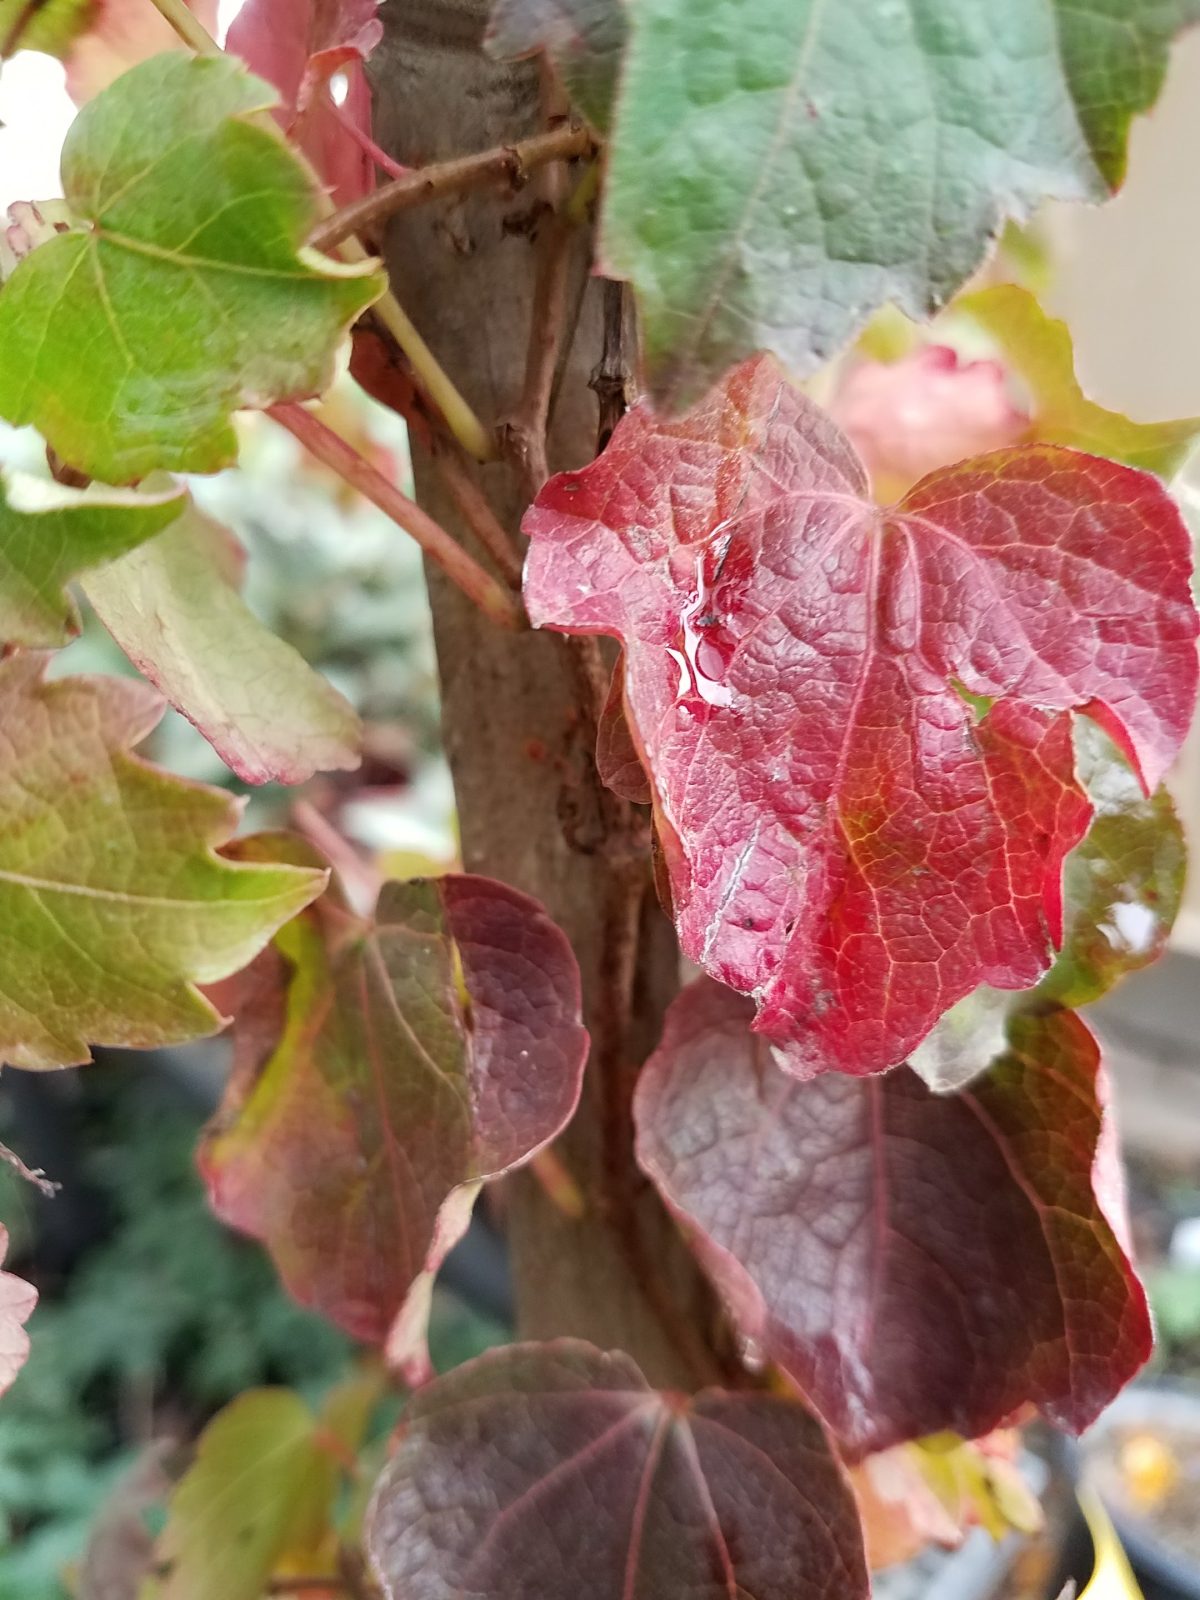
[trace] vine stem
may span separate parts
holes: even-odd
[[[493,181],[506,180],[517,182],[536,169],[550,163],[589,155],[594,150],[594,139],[586,127],[567,125],[532,136],[524,141],[409,170],[325,219],[312,231],[309,242],[315,249],[328,250],[346,238],[417,205]]]
[[[181,40],[199,55],[221,55],[221,48],[190,10],[184,0],[152,0],[153,5],[179,36]]]
[[[495,623],[515,631],[529,626],[521,601],[488,572],[434,520],[310,410],[296,403],[281,403],[270,407],[267,414],[296,437],[311,454],[330,468],[415,539],[427,556]]]
[[[389,288],[374,305],[374,311],[408,359],[416,377],[439,408],[448,429],[474,458],[482,462],[496,459],[497,447],[492,435],[459,392]],[[184,0],[150,0],[187,46],[202,56],[222,55],[222,49],[189,9]],[[342,238],[338,251],[345,260],[362,263],[372,258],[356,236]],[[317,193],[323,221],[335,214],[331,201],[323,191]],[[275,126],[269,112],[263,112],[263,120]]]

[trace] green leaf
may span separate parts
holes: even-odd
[[[275,93],[228,57],[196,58],[168,52],[132,69],[84,108],[64,146],[62,175],[67,199],[87,228],[61,233],[23,260],[0,296],[0,413],[15,424],[34,423],[64,459],[94,477],[123,484],[157,468],[206,472],[224,467],[237,456],[232,410],[315,394],[329,384],[336,347],[349,324],[384,288],[380,274],[332,261],[302,246],[319,213],[313,175],[258,113],[273,103]]]
[[[194,985],[218,980],[246,965],[279,927],[322,891],[325,873],[281,864],[233,863],[214,852],[231,837],[239,815],[236,802],[220,791],[170,776],[129,752],[158,721],[162,702],[148,687],[126,680],[83,677],[44,682],[45,656],[17,655],[0,666],[0,858],[0,1060],[23,1068],[48,1068],[87,1062],[89,1043],[146,1048],[213,1033],[221,1018]]]
[[[630,29],[608,178],[602,253],[607,272],[632,280],[639,293],[650,382],[659,399],[681,409],[733,362],[762,346],[804,376],[838,350],[878,306],[891,300],[916,317],[940,308],[976,268],[1007,217],[1022,218],[1044,197],[1099,201],[1122,180],[1129,121],[1152,103],[1161,85],[1170,40],[1181,27],[1200,18],[1200,0],[920,0],[641,0],[627,9]]]
[[[1034,409],[1035,437],[1041,442],[1065,445],[1127,463],[1169,479],[1181,467],[1200,433],[1200,416],[1152,424],[1139,423],[1088,400],[1076,379],[1071,335],[1065,323],[1048,315],[1030,292],[1015,285],[1001,284],[964,297],[954,307],[988,332],[1008,364],[1022,377],[1030,390]]]
[[[299,1395],[284,1389],[259,1389],[242,1394],[214,1419],[200,1438],[197,1459],[175,1491],[159,1553],[172,1566],[162,1590],[163,1600],[258,1600],[281,1558],[296,1549],[311,1550],[328,1528],[339,1478],[336,1462],[324,1446],[316,1419]]]
[[[153,497],[129,492],[109,491],[104,495],[78,494],[36,479],[0,480],[0,642],[30,647],[56,647],[78,631],[78,616],[64,586],[88,570],[118,558],[157,534],[179,515],[185,501],[181,491],[172,487]]]
[[[141,672],[204,734],[228,765],[247,782],[300,784],[319,771],[357,767],[362,727],[352,707],[292,647],[270,632],[247,607],[239,592],[244,553],[232,534],[190,507],[161,536],[89,578],[84,589],[102,621]]]
[[[60,58],[66,54],[79,36],[93,23],[101,0],[0,0],[0,59],[6,59],[21,49],[37,50]]]
[[[1183,831],[1171,797],[1164,786],[1147,799],[1131,768],[1104,732],[1083,718],[1076,726],[1077,765],[1096,812],[1086,837],[1067,858],[1064,875],[1065,926],[1063,944],[1056,963],[1034,992],[1035,998],[1073,1007],[1090,1003],[1109,991],[1121,978],[1152,963],[1162,954],[1182,902],[1187,854]]]

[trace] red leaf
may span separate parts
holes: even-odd
[[[596,759],[598,773],[604,784],[624,799],[636,804],[650,805],[653,799],[653,792],[630,728],[624,705],[624,661],[620,657],[614,669],[608,696],[602,711],[598,726]]]
[[[253,71],[277,87],[283,103],[276,116],[293,141],[301,147],[331,191],[336,205],[342,206],[370,191],[374,184],[373,162],[352,130],[369,136],[371,129],[371,94],[362,65],[382,38],[383,26],[376,14],[379,0],[248,0],[229,30],[227,49],[241,57]],[[339,108],[330,94],[330,79],[339,72],[345,75],[348,92]]]
[[[566,1340],[501,1349],[461,1367],[421,1392],[408,1409],[398,1450],[381,1478],[367,1526],[369,1551],[387,1600],[564,1600],[667,1600],[724,1600],[736,1594],[771,1600],[865,1600],[868,1587],[857,1514],[847,1482],[815,1418],[798,1402],[759,1393],[731,1394],[709,1389],[692,1400],[653,1391],[629,1357]]]
[[[955,1096],[934,1096],[907,1067],[868,1082],[834,1074],[803,1085],[771,1064],[769,1047],[749,1031],[750,1003],[706,979],[687,989],[672,1008],[661,1047],[644,1070],[637,1097],[639,1160],[688,1229],[698,1255],[726,1297],[742,1333],[788,1371],[840,1437],[857,1453],[947,1430],[969,1437],[987,1433],[1026,1403],[1036,1404],[1053,1422],[1076,1431],[1086,1427],[1146,1360],[1153,1339],[1145,1297],[1112,1226],[1121,1209],[1105,1115],[1105,1082],[1095,1040],[1074,1012],[1019,1015],[1010,1024],[1010,1049],[985,1077]]]
[[[33,1287],[14,1275],[0,1271],[0,1397],[8,1391],[27,1359],[30,1346],[24,1325],[36,1306],[38,1295]],[[0,1224],[0,1265],[7,1253],[9,1237],[5,1227]]]
[[[201,1148],[200,1162],[214,1209],[225,1221],[265,1241],[289,1290],[362,1340],[381,1343],[393,1332],[392,1352],[419,1369],[426,1279],[466,1224],[476,1183],[523,1163],[562,1130],[578,1100],[588,1039],[580,1021],[580,979],[568,941],[534,900],[487,878],[452,876],[384,885],[373,923],[365,925],[326,899],[287,926],[249,976],[251,988],[237,1021],[238,1061],[225,1101]]]
[[[1175,506],[1152,477],[1059,447],[1032,446],[995,453],[928,476],[890,513],[868,501],[863,467],[834,425],[762,356],[734,371],[699,409],[671,424],[642,404],[624,419],[605,453],[586,470],[551,480],[527,516],[526,604],[536,625],[618,636],[626,648],[625,706],[650,774],[682,943],[689,958],[758,1003],[757,1028],[791,1047],[791,1070],[872,1072],[902,1061],[948,1007],[980,985],[1025,989],[1046,972],[1059,931],[1062,859],[1085,830],[1089,810],[1072,773],[1069,711],[1087,709],[1135,758],[1152,786],[1180,748],[1195,698],[1197,622],[1189,590],[1190,540]],[[968,696],[998,700],[985,717]]]

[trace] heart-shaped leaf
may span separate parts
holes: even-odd
[[[1073,1432],[1088,1425],[1149,1357],[1153,1337],[1145,1296],[1122,1247],[1119,1185],[1098,1047],[1075,1013],[1053,1010],[1012,1019],[1009,1049],[988,1075],[955,1096],[935,1096],[906,1067],[866,1082],[835,1074],[803,1085],[773,1065],[769,1046],[751,1033],[749,1002],[702,979],[675,1001],[660,1048],[638,1081],[638,1159],[687,1229],[697,1254],[725,1296],[742,1333],[787,1371],[851,1450],[863,1452],[946,1430],[971,1438],[986,1433],[1028,1402]]]
[[[169,775],[129,752],[158,722],[163,703],[148,687],[126,680],[81,677],[43,682],[44,656],[18,655],[0,665],[0,923],[6,940],[0,968],[0,1061],[32,1069],[87,1063],[89,1043],[146,1048],[212,1033],[221,1019],[194,986],[223,978],[251,961],[278,928],[321,892],[323,872],[276,863],[234,863],[214,853],[233,833],[240,809],[228,794]]]
[[[302,244],[318,213],[312,173],[255,114],[272,105],[273,92],[228,57],[196,58],[168,52],[134,68],[88,105],[73,125],[63,150],[64,192],[82,226],[55,236],[23,260],[0,295],[0,413],[14,424],[34,423],[66,461],[92,476],[114,483],[134,482],[155,468],[208,472],[230,464],[237,454],[230,414],[235,408],[312,395],[329,384],[336,347],[349,324],[384,288],[380,274],[320,257]]]
[[[948,1008],[981,985],[1027,989],[1045,973],[1061,933],[1062,859],[1084,833],[1091,809],[1075,779],[1069,711],[1086,710],[1131,752],[1152,787],[1178,751],[1195,702],[1197,621],[1189,590],[1190,540],[1174,503],[1151,476],[1068,450],[1032,446],[994,453],[929,475],[889,512],[868,499],[863,469],[843,435],[763,357],[741,367],[691,416],[670,424],[643,404],[623,419],[605,453],[586,470],[552,479],[527,515],[526,603],[536,625],[618,636],[625,648],[625,709],[655,790],[655,814],[685,954],[759,1005],[756,1027],[790,1048],[791,1070],[875,1072],[904,1059]]]
[[[581,1600],[723,1599],[744,1595],[763,1600],[866,1600],[868,1585],[854,1499],[819,1424],[800,1403],[766,1394],[705,1391],[693,1399],[653,1392],[631,1359],[567,1340],[500,1349],[459,1368],[420,1392],[407,1410],[401,1440],[377,1488],[366,1535],[369,1551],[386,1600],[560,1600],[568,1592]]]
[[[606,192],[602,246],[608,274],[631,279],[638,292],[652,390],[678,407],[694,399],[732,363],[759,348],[769,348],[804,376],[840,348],[875,308],[891,300],[915,317],[938,310],[973,272],[1006,217],[1024,218],[1044,197],[1099,201],[1121,183],[1129,122],[1157,97],[1172,35],[1200,16],[1198,0],[923,0],[919,6],[870,0],[641,0],[627,8],[629,33]]]
[[[56,647],[78,630],[78,616],[64,586],[88,570],[121,557],[162,530],[181,514],[185,501],[181,490],[170,488],[155,496],[113,490],[102,496],[78,494],[35,479],[0,481],[0,642],[29,647]]]
[[[497,58],[517,58],[548,50],[563,78],[573,100],[597,129],[607,131],[628,29],[622,0],[495,0],[484,46]]]
[[[432,1272],[465,1223],[478,1182],[521,1164],[556,1135],[570,1118],[580,1091],[588,1038],[580,1020],[580,977],[570,944],[537,903],[492,879],[453,876],[385,885],[373,921],[365,924],[327,901],[285,928],[258,972],[256,1001],[239,1020],[244,1045],[226,1100],[202,1148],[201,1164],[214,1208],[223,1219],[266,1242],[289,1289],[361,1339],[381,1343],[394,1334],[390,1350],[420,1368],[420,1303]],[[407,1303],[411,1334],[393,1328]]]
[[[300,784],[319,771],[357,767],[362,727],[352,707],[286,643],[265,628],[239,595],[244,553],[232,534],[203,516],[189,501],[179,519],[158,538],[86,579],[85,593],[106,627],[145,676],[204,734],[231,769],[247,782]]]
[[[14,1275],[0,1270],[0,1398],[10,1388],[27,1359],[30,1346],[24,1326],[37,1304],[37,1290]],[[0,1267],[7,1253],[9,1238],[6,1228],[0,1224]]]

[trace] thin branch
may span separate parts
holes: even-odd
[[[12,1150],[0,1141],[0,1160],[13,1168],[19,1176],[49,1198],[53,1198],[62,1188],[61,1184],[47,1178],[42,1168],[32,1169]]]
[[[604,286],[603,315],[603,341],[601,359],[590,376],[589,386],[596,393],[599,405],[597,454],[602,453],[628,406],[628,387],[630,375],[624,356],[625,287],[623,283],[606,279]]]
[[[589,154],[594,148],[594,136],[584,127],[566,126],[533,136],[527,140],[412,170],[320,222],[309,238],[313,247],[325,251],[349,236],[370,229],[399,212],[438,198],[501,180],[519,185],[529,172],[548,163]]]
[[[496,516],[486,498],[465,467],[452,442],[433,440],[432,454],[435,467],[460,514],[482,546],[488,551],[512,587],[517,590],[521,588],[523,565],[522,560],[507,532]]]
[[[519,599],[506,589],[423,510],[310,411],[293,402],[270,406],[268,414],[297,438],[316,457],[358,491],[417,541],[422,549],[483,612],[500,625],[514,630],[529,626]]]
[[[200,55],[218,55],[222,53],[220,47],[194,15],[183,0],[151,0],[155,7],[184,43]]]

